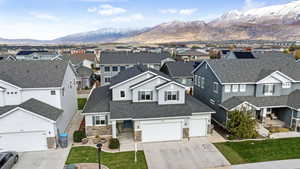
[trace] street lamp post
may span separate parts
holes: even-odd
[[[100,157],[101,152],[102,144],[100,143],[96,145],[98,149],[97,148],[98,152],[98,159],[99,169],[101,169],[101,155]]]

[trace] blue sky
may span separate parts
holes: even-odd
[[[292,0],[146,0],[58,0],[0,0],[0,37],[5,38],[28,38],[49,40],[69,34],[94,30],[101,28],[113,27],[118,28],[140,28],[153,26],[165,22],[169,22],[175,20],[183,21],[198,20],[210,21],[228,11],[236,9],[239,10],[247,10],[253,8],[276,4],[288,3]]]

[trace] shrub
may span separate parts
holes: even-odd
[[[86,138],[86,134],[85,131],[78,130],[74,132],[73,135],[73,141],[77,143],[82,142],[80,141],[84,138]]]
[[[78,110],[82,110],[84,107],[87,101],[87,99],[85,98],[78,98]]]
[[[258,135],[255,128],[256,126],[256,120],[252,118],[252,116],[251,112],[244,110],[234,110],[236,111],[229,112],[229,119],[227,124],[227,128],[231,134],[241,139],[247,139],[256,138]]]
[[[119,140],[114,138],[111,138],[109,141],[109,148],[112,149],[118,149],[120,146]]]

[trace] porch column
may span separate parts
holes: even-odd
[[[116,121],[112,121],[112,136],[113,138],[117,138],[117,134]]]
[[[261,111],[262,115],[261,113],[262,117],[262,122],[265,122],[265,119],[267,115],[267,108],[263,108]]]

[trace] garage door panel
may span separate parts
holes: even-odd
[[[2,149],[10,151],[16,151],[20,152],[29,151],[36,151],[47,150],[47,143],[46,136],[44,132],[20,132],[18,133],[0,133],[0,149]]]
[[[179,140],[182,139],[182,123],[180,122],[162,122],[160,123],[149,123],[143,124],[141,125],[142,133],[142,141],[145,142],[165,141],[175,140]]]
[[[190,126],[189,133],[190,137],[196,137],[203,136],[207,136],[207,134],[208,120],[206,119],[191,119],[190,122]]]

